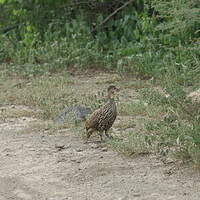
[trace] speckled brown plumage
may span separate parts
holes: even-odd
[[[117,109],[116,104],[113,97],[114,93],[119,90],[114,86],[112,85],[108,87],[108,99],[107,103],[91,114],[90,118],[86,121],[85,126],[87,134],[87,141],[91,135],[94,131],[98,131],[102,141],[102,135],[104,131],[105,133],[105,135],[110,138],[110,137],[107,132],[112,126],[117,116]]]

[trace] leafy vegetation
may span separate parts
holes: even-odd
[[[36,75],[49,71],[53,72],[64,68],[75,67],[81,68],[88,67],[93,67],[114,68],[121,73],[127,72],[139,73],[140,75],[159,76],[165,74],[175,77],[180,83],[185,84],[199,71],[199,44],[200,26],[199,5],[196,0],[188,1],[171,0],[167,2],[162,0],[146,1],[121,1],[117,0],[113,1],[68,1],[64,0],[54,1],[50,0],[46,1],[38,0],[22,1],[14,0],[10,1],[6,0],[2,0],[0,4],[1,13],[0,16],[2,20],[0,24],[1,33],[0,38],[0,60],[7,63],[17,65],[16,70],[25,75]],[[120,7],[124,8],[115,13]],[[129,6],[123,7],[127,2]]]

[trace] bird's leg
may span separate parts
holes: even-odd
[[[91,132],[87,132],[87,141],[89,139],[92,134],[92,130]]]
[[[110,139],[114,138],[113,137],[107,133],[109,132],[107,131],[105,131],[105,135]]]
[[[101,143],[103,140],[103,132],[100,132],[99,135],[100,135]]]
[[[91,130],[86,130],[86,139],[85,143],[89,142],[88,141],[88,140],[92,134],[94,132]]]

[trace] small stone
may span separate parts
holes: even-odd
[[[82,152],[84,150],[80,149],[76,149],[77,152]]]
[[[147,172],[145,172],[141,175],[143,176],[147,176]]]
[[[92,143],[91,148],[96,149],[100,148],[99,147],[98,145],[94,144],[93,145]]]
[[[105,147],[101,149],[103,152],[107,152],[109,150]]]
[[[142,195],[139,193],[135,193],[134,192],[133,197],[140,197]]]
[[[73,158],[72,157],[71,162],[80,163],[82,162],[78,159]]]
[[[57,160],[57,163],[64,162],[68,161],[64,158],[60,158],[62,159]]]
[[[58,151],[64,150],[65,149],[65,145],[61,144],[63,145],[59,144],[56,144],[55,147]]]

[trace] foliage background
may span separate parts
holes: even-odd
[[[124,5],[128,1],[122,0],[91,0],[87,1],[83,0],[60,0],[56,1],[50,0],[0,0],[0,28],[1,32],[0,39],[0,58],[1,62],[14,63],[16,72],[18,69],[26,75],[42,73],[47,70],[54,71],[69,67],[92,67],[113,68],[122,73],[127,71],[136,74],[152,76],[159,76],[165,74],[172,76],[182,84],[188,84],[191,78],[199,72],[199,62],[200,8],[198,0],[172,0],[168,1],[160,0],[145,0],[141,1],[137,0],[128,2],[131,3],[119,11],[105,23],[101,26],[102,21],[117,9]]]

